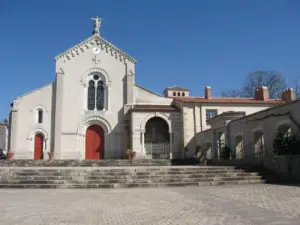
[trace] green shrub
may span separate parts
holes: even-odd
[[[284,133],[278,132],[277,133],[275,138],[273,141],[273,152],[277,155],[299,155],[300,153],[300,142],[299,137],[298,137],[295,135],[285,135]]]
[[[223,159],[229,159],[230,157],[231,152],[230,148],[226,145],[223,147],[222,148],[220,154],[220,158]]]

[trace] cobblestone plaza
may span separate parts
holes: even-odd
[[[113,189],[58,189],[0,189],[0,207],[1,211],[0,224],[11,225],[88,225],[100,224],[104,225],[139,224],[148,225],[155,224],[172,225],[183,224],[224,225],[228,224],[233,225],[267,225],[271,224],[300,225],[300,188],[291,186],[267,185],[257,185],[221,186],[175,188]]]

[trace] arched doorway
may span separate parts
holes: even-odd
[[[235,148],[236,156],[234,156],[238,159],[243,159],[244,157],[244,148],[243,137],[239,135],[240,136],[236,136],[235,139]]]
[[[261,131],[258,131],[254,132],[254,151],[255,157],[260,157],[264,156],[264,133]]]
[[[40,133],[39,133],[35,135],[34,140],[34,159],[37,160],[43,159],[43,155],[44,141],[44,136]]]
[[[163,119],[159,117],[153,117],[147,121],[145,128],[145,148],[147,156],[153,157],[151,158],[153,159],[169,159],[170,157],[170,139],[169,128],[167,122]]]
[[[103,159],[104,157],[104,131],[101,126],[97,125],[92,125],[87,128],[86,133],[85,155],[85,158],[88,160],[94,160]]]

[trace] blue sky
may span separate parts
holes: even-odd
[[[137,59],[136,72],[136,82],[141,85],[154,91],[160,93],[168,86],[178,85],[190,88],[192,95],[203,95],[204,85],[211,85],[214,96],[220,96],[222,91],[232,88],[240,87],[247,73],[259,69],[276,71],[285,74],[288,84],[292,85],[293,80],[300,75],[300,0],[206,0],[94,0],[77,1],[73,0],[53,0],[49,1],[27,0],[0,0],[0,39],[1,43],[0,60],[1,87],[0,108],[0,120],[8,115],[10,102],[16,96],[49,83],[54,79],[54,56],[83,40],[91,35],[92,25],[90,18],[97,15],[103,18],[101,29],[102,36],[132,56]]]

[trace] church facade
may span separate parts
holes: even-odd
[[[95,18],[93,34],[87,39],[55,57],[55,79],[52,83],[14,99],[11,107],[8,136],[8,150],[13,153],[15,159],[47,159],[47,152],[53,151],[55,159],[86,159],[90,160],[103,159],[121,159],[126,158],[126,152],[129,148],[136,152],[137,157],[146,158],[181,158],[183,148],[188,147],[192,152],[196,142],[195,138],[197,133],[210,127],[204,122],[210,118],[225,111],[244,111],[247,115],[259,111],[280,103],[280,101],[273,101],[264,98],[263,93],[256,99],[235,100],[231,99],[215,99],[211,97],[211,88],[205,87],[205,97],[190,97],[188,89],[177,87],[166,88],[163,96],[154,93],[142,87],[135,84],[135,59],[131,57],[101,37],[99,28],[101,22],[99,18]]]

